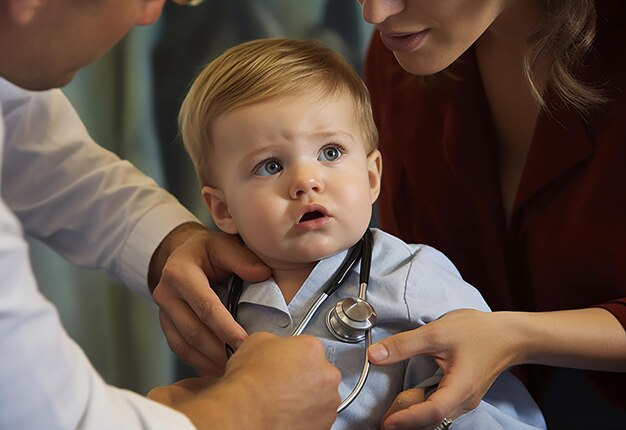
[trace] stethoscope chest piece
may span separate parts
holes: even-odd
[[[372,306],[366,301],[372,255],[373,239],[371,230],[367,229],[361,240],[350,249],[344,262],[324,289],[316,299],[292,333],[293,337],[302,334],[304,330],[323,304],[346,280],[356,264],[360,259],[361,263],[359,278],[359,292],[358,297],[342,299],[329,311],[325,318],[327,326],[332,335],[341,341],[351,343],[357,343],[365,340],[363,366],[358,380],[352,391],[345,397],[337,409],[338,413],[345,409],[358,395],[363,387],[369,372],[370,364],[367,357],[367,348],[372,342],[372,328],[376,321],[377,316]],[[229,289],[227,300],[227,308],[236,320],[237,308],[243,288],[243,282],[240,277],[234,276]],[[226,350],[228,358],[234,352],[230,346],[226,345]]]
[[[349,297],[341,300],[328,312],[326,319],[326,324],[331,334],[343,342],[356,343],[360,342],[365,339],[365,335],[366,331],[372,328],[376,320],[376,313],[372,306],[365,300],[358,298]]]

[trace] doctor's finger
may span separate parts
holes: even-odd
[[[170,301],[168,308],[163,309],[177,330],[188,344],[205,356],[218,363],[224,364],[226,360],[223,342],[204,324],[184,301],[178,300]]]
[[[219,233],[217,233],[211,241],[207,243],[207,253],[210,266],[206,271],[217,274],[222,273],[235,273],[244,280],[250,282],[259,282],[268,279],[271,275],[271,269],[267,266],[252,252],[246,247],[242,243],[236,236]]]
[[[198,374],[206,376],[209,375],[222,375],[224,370],[226,360],[223,345],[219,340],[215,341],[215,347],[221,350],[214,353],[208,356],[202,353],[186,341],[179,331],[174,323],[164,311],[160,309],[159,316],[160,323],[170,348],[181,360],[195,369]]]
[[[197,266],[187,267],[183,270],[178,270],[172,279],[163,274],[161,282],[167,282],[176,289],[198,318],[218,338],[236,348],[247,336],[246,332],[234,319],[208,284],[206,274]],[[158,290],[161,285],[160,282],[154,294],[155,300],[160,306],[165,307],[169,315],[173,316],[172,310],[167,308],[167,303],[161,304],[158,300]],[[203,349],[202,345],[192,339],[183,330],[182,335],[197,348]],[[187,327],[194,330],[194,327]]]
[[[377,342],[368,348],[368,356],[371,362],[377,365],[382,365],[393,364],[421,354],[434,354],[438,352],[436,348],[436,343],[433,338],[429,324],[416,329],[400,333],[389,337]]]

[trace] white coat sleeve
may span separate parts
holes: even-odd
[[[177,225],[197,219],[151,179],[123,160],[93,142],[75,111],[61,91],[57,90],[36,93],[24,91],[0,79],[0,90],[5,126],[5,142],[2,185],[2,196],[13,213],[18,217],[27,233],[41,240],[75,264],[83,267],[101,268],[148,298],[147,273],[150,259],[159,242]]]
[[[84,354],[63,329],[55,309],[38,291],[29,261],[27,245],[19,221],[0,196],[0,429],[22,430],[41,429],[93,429],[148,429],[152,430],[193,429],[191,422],[182,414],[131,392],[106,385],[93,368]],[[0,166],[6,166],[4,139],[6,133],[0,104]],[[3,174],[0,184],[0,190],[9,178]],[[14,180],[23,181],[30,178],[18,175]]]
[[[16,430],[45,429],[87,429],[91,430],[108,429],[148,429],[152,430],[193,429],[193,425],[184,415],[129,391],[106,385],[94,369],[80,348],[71,340],[62,327],[55,309],[38,291],[28,259],[27,243],[23,239],[18,221],[0,198],[0,428]]]

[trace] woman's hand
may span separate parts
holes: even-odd
[[[405,391],[398,396],[383,419],[383,429],[431,429],[445,418],[453,419],[475,408],[498,376],[516,361],[514,351],[517,340],[502,327],[499,314],[464,309],[452,311],[439,319],[417,329],[389,337],[371,346],[369,350],[370,361],[377,366],[391,364],[422,354],[431,355],[444,373],[437,389],[425,400],[423,390],[416,389]]]
[[[389,337],[371,346],[368,353],[371,362],[376,365],[392,364],[417,355],[430,355],[438,363],[444,375],[436,391],[424,401],[414,393],[406,392],[401,394],[392,406],[383,423],[385,429],[430,428],[438,424],[445,418],[454,419],[477,406],[497,377],[510,366],[524,363],[621,372],[626,371],[626,333],[623,327],[611,313],[601,308],[547,312],[497,312],[489,313],[466,309],[452,311],[437,320],[417,329]]]

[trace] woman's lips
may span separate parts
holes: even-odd
[[[393,52],[404,53],[413,51],[419,47],[428,35],[429,30],[424,30],[416,33],[386,33],[380,32],[381,40],[386,47]]]

